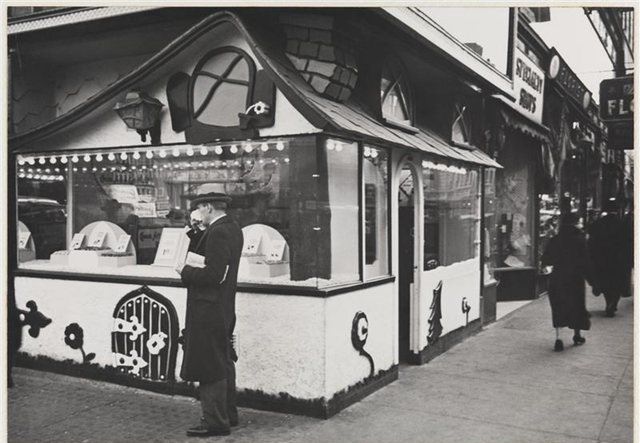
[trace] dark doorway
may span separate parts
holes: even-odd
[[[411,170],[405,167],[401,172],[398,196],[399,209],[398,222],[399,268],[398,272],[399,280],[398,320],[399,328],[399,362],[405,362],[409,359],[410,349],[410,307],[411,287],[414,277],[414,265],[415,243],[414,237],[415,229],[414,198],[414,185]]]

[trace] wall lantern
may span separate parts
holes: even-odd
[[[126,94],[125,101],[116,103],[114,109],[127,126],[127,127],[135,130],[139,133],[143,142],[146,141],[146,135],[148,131],[151,138],[151,144],[155,145],[160,143],[160,112],[163,105],[160,101],[139,90],[132,90]]]

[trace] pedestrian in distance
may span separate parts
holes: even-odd
[[[560,329],[567,326],[574,331],[573,340],[575,346],[584,344],[586,339],[581,335],[581,331],[590,330],[590,315],[585,306],[585,280],[590,281],[590,267],[585,239],[581,230],[577,226],[577,217],[571,213],[567,213],[562,217],[558,234],[551,238],[544,252],[541,265],[551,267],[551,273],[549,291],[549,298],[552,314],[552,322],[556,332],[555,351],[562,351],[564,346],[560,336]]]
[[[238,424],[235,385],[235,363],[237,359],[232,340],[236,320],[235,307],[238,268],[243,244],[243,235],[238,223],[225,213],[231,198],[224,194],[212,192],[192,198],[191,209],[198,209],[203,223],[207,227],[193,252],[204,256],[204,267],[181,264],[176,269],[187,289],[187,303],[185,329],[184,354],[180,377],[184,380],[198,382],[202,416],[199,424],[187,430],[187,435],[191,437],[230,435],[230,427]]]
[[[628,290],[627,278],[629,278],[626,251],[624,226],[618,215],[618,207],[615,200],[608,200],[603,208],[606,214],[592,224],[589,230],[588,248],[590,257],[594,267],[593,286],[593,294],[597,296],[603,293],[606,302],[605,313],[606,317],[614,317],[620,297]]]

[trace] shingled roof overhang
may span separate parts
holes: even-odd
[[[268,29],[236,12],[221,11],[207,17],[188,30],[147,61],[118,81],[67,113],[29,131],[10,138],[9,145],[12,152],[21,152],[31,142],[40,140],[60,131],[107,104],[119,94],[135,86],[205,33],[222,23],[232,23],[248,42],[262,67],[266,70],[282,93],[311,124],[332,134],[344,136],[374,144],[412,149],[439,157],[493,167],[501,166],[481,151],[463,149],[452,146],[432,131],[422,127],[410,132],[384,124],[370,115],[356,104],[339,103],[319,95],[308,85],[291,64]]]

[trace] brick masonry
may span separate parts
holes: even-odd
[[[332,18],[315,14],[283,14],[280,19],[286,38],[285,52],[292,64],[310,86],[317,92],[336,101],[345,102],[350,96],[357,82],[358,76],[358,69],[352,40],[340,30],[340,24]]]

